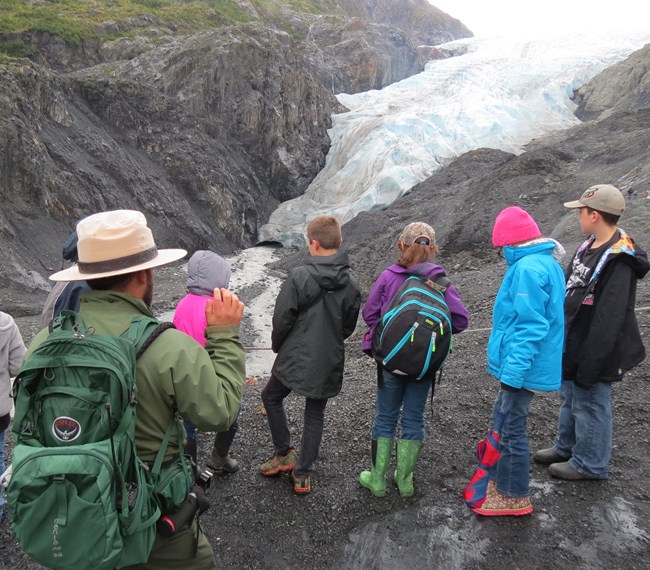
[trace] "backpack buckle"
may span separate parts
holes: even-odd
[[[78,323],[74,323],[72,327],[72,329],[73,337],[79,339],[84,339],[85,337],[85,333],[84,335],[82,331],[81,333],[81,327]]]

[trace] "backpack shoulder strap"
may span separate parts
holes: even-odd
[[[70,310],[63,310],[58,316],[50,320],[48,324],[48,329],[49,333],[60,330],[68,330],[81,333],[82,334],[86,332],[86,328],[78,312]]]
[[[142,343],[139,347],[139,349],[136,345],[136,359],[140,357],[144,352],[151,344],[159,336],[166,330],[172,328],[176,328],[172,322],[160,322],[151,332]]]
[[[430,279],[426,280],[430,283],[433,283],[435,288],[443,292],[444,293],[451,284],[451,282],[447,276],[443,274],[438,276],[432,280]]]
[[[134,344],[136,352],[136,358],[139,358],[155,339],[166,330],[170,328],[176,328],[172,322],[162,322],[152,317],[146,317],[134,316],[128,328],[122,336],[127,339],[131,340]]]
[[[413,271],[408,273],[419,278],[426,282],[429,286],[444,293],[451,284],[450,279],[444,274],[439,275],[432,279],[417,271]]]

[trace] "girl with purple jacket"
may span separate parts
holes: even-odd
[[[425,432],[424,411],[432,380],[410,381],[390,373],[385,368],[382,372],[383,382],[377,388],[376,414],[372,434],[372,469],[360,474],[359,482],[375,496],[384,496],[386,492],[386,475],[391,458],[393,444],[401,409],[401,438],[397,441],[395,481],[402,497],[413,496],[413,470],[417,462]],[[426,223],[415,222],[407,225],[399,238],[397,246],[401,254],[400,260],[383,271],[369,293],[362,315],[369,329],[364,337],[362,348],[366,354],[372,355],[372,338],[374,330],[402,283],[412,274],[417,274],[432,280],[446,275],[445,269],[431,261],[438,251],[434,229]],[[452,315],[452,333],[460,333],[468,327],[468,314],[454,286],[450,284],[443,294]]]

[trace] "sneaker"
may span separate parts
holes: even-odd
[[[293,470],[297,463],[297,456],[294,448],[290,448],[286,455],[281,455],[276,452],[269,460],[260,466],[260,473],[264,476],[274,476],[281,472],[285,472]]]
[[[539,464],[549,465],[553,463],[557,463],[564,462],[568,461],[569,457],[560,454],[555,447],[550,447],[552,448],[548,448],[536,451],[533,455],[534,461]]]
[[[533,512],[533,507],[529,497],[521,498],[508,497],[499,493],[496,489],[496,485],[490,487],[484,503],[479,507],[472,509],[476,514],[484,516],[517,516],[528,515]]]
[[[297,475],[294,470],[292,473],[293,483],[293,489],[296,494],[307,494],[311,492],[311,481],[310,476],[304,476],[304,477]]]

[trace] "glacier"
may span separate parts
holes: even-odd
[[[453,55],[448,59],[430,61],[423,72],[382,89],[355,94],[340,94],[336,97],[349,111],[333,115],[332,127],[328,132],[331,142],[325,165],[302,196],[281,204],[260,229],[259,242],[278,242],[285,246],[304,246],[306,225],[315,216],[321,214],[336,215],[343,224],[362,211],[383,209],[452,160],[465,152],[484,147],[498,149],[517,154],[532,140],[554,131],[570,127],[580,122],[574,115],[573,92],[604,69],[620,61],[650,41],[650,31],[602,32],[575,34],[526,41],[507,37],[473,38],[446,43],[438,47]]]

